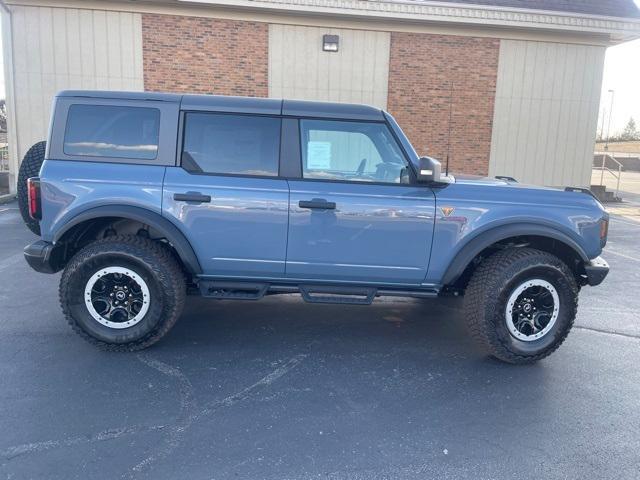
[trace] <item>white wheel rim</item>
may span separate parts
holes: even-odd
[[[560,303],[557,291],[553,285],[547,281],[540,279],[532,279],[522,283],[513,291],[508,300],[505,311],[505,320],[510,334],[515,338],[522,341],[529,342],[538,340],[545,336],[552,329],[558,318]],[[545,298],[544,305],[537,305],[535,297]],[[541,292],[534,295],[526,292]],[[549,300],[552,300],[552,305],[549,305]]]
[[[127,268],[116,266],[99,269],[87,282],[84,292],[84,301],[89,312],[96,321],[109,328],[118,329],[130,328],[140,322],[148,311],[151,299],[149,289],[143,278],[136,272]],[[96,286],[112,276],[117,277],[118,275],[126,277],[126,287],[103,292],[96,294]],[[127,318],[120,321],[114,321],[114,314],[120,317],[126,313]],[[99,313],[96,308],[96,304],[106,306]],[[133,285],[130,291],[128,285]]]

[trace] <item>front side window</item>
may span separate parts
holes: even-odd
[[[278,176],[281,119],[277,118],[256,116],[206,113],[186,113],[184,132],[184,144],[182,156],[182,167],[188,171],[199,173],[253,175],[262,176]]]
[[[153,108],[75,104],[69,107],[63,148],[65,154],[75,156],[106,157],[151,160],[157,158],[159,138],[160,110]]]
[[[300,124],[302,147],[303,177],[313,179],[392,183],[404,183],[408,181],[407,163],[392,135],[383,123],[316,120],[301,120]]]

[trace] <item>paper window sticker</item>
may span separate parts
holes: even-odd
[[[331,142],[319,141],[309,141],[307,145],[307,168],[313,170],[325,170],[331,168]]]

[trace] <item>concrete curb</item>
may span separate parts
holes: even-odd
[[[10,193],[12,194],[6,194],[0,195],[0,204],[4,204],[9,202],[15,199],[16,198],[16,194]]]

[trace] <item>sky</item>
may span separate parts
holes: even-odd
[[[608,121],[611,110],[611,134],[621,131],[632,116],[640,129],[640,39],[627,43],[608,48],[606,53],[598,128],[598,134],[602,130],[604,118],[604,137],[607,137]],[[613,95],[613,109],[610,108]],[[608,91],[613,90],[613,94]]]
[[[640,130],[640,39],[634,41],[608,48],[606,53],[603,80],[601,99],[598,121],[598,133],[602,132],[607,138],[610,118],[610,135],[621,132],[631,116],[635,119]],[[2,65],[2,56],[0,56],[0,98],[5,98],[5,83]],[[2,49],[2,38],[0,34],[0,52]],[[640,0],[635,1],[640,7]],[[610,103],[613,96],[613,105]],[[608,90],[614,90],[613,94]]]

